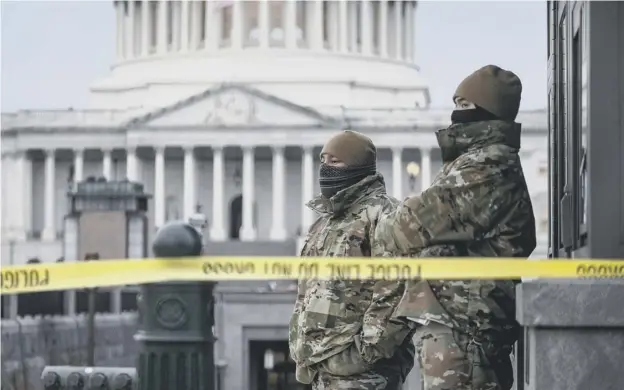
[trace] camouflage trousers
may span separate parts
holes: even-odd
[[[449,327],[434,323],[430,323],[417,329],[414,339],[422,377],[422,390],[511,390],[513,383],[513,370],[509,353],[498,353],[490,346],[486,347],[476,342],[469,335],[455,331]]]
[[[312,384],[312,390],[401,390],[403,381],[400,374],[396,374],[387,375],[371,372],[347,376],[337,376],[325,373],[319,373]]]

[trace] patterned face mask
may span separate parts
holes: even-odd
[[[351,186],[357,183],[364,178],[376,172],[376,166],[374,165],[353,167],[339,167],[321,163],[319,171],[319,182],[322,195],[328,199],[332,197],[338,192]]]

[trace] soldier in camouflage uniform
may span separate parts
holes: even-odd
[[[299,382],[312,385],[315,390],[357,389],[366,390],[398,390],[414,364],[413,326],[406,320],[394,320],[390,318],[403,293],[404,284],[397,281],[373,281],[341,280],[337,278],[330,280],[303,280],[299,282],[297,299],[290,323],[289,343],[291,355],[296,363],[296,375]],[[387,195],[383,178],[376,170],[376,149],[370,139],[356,132],[344,131],[328,140],[321,153],[320,178],[321,195],[309,202],[307,206],[321,215],[309,230],[300,256],[320,256],[324,257],[343,256],[365,257],[373,255],[371,241],[380,215],[391,211],[399,204],[397,200]]]
[[[520,125],[515,122],[521,98],[521,82],[514,73],[491,65],[480,69],[461,82],[454,96],[456,107],[451,116],[453,125],[436,133],[444,165],[431,186],[419,195],[405,199],[394,212],[383,217],[379,224],[373,241],[386,256],[437,257],[442,256],[497,257],[529,257],[536,245],[534,214],[518,153],[520,148]],[[513,383],[510,353],[520,331],[515,316],[515,281],[481,280],[413,280],[406,283],[405,293],[394,314],[395,318],[405,318],[418,325],[415,338],[425,390],[510,390]]]

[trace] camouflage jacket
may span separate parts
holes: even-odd
[[[417,196],[406,198],[393,213],[384,216],[376,229],[374,243],[383,247],[376,249],[386,256],[406,256],[425,257],[448,256],[493,257],[528,257],[536,246],[535,223],[532,206],[518,153],[520,146],[520,124],[500,121],[487,121],[468,124],[457,124],[436,133],[445,163],[430,187]],[[396,310],[394,316],[415,318],[424,321],[433,321],[476,335],[486,335],[512,344],[517,336],[515,316],[515,282],[490,280],[436,280],[424,281],[408,281],[404,296]]]
[[[333,279],[329,280],[299,280],[297,300],[290,323],[289,345],[291,354],[297,365],[297,380],[310,384],[318,372],[323,371],[334,375],[343,376],[374,370],[381,366],[407,374],[413,365],[414,347],[409,336],[412,331],[407,321],[391,320],[391,316],[403,293],[404,284],[397,281],[366,281]],[[380,173],[368,177],[356,184],[338,193],[329,200],[319,196],[307,205],[321,215],[310,228],[300,256],[331,257],[335,256],[366,257],[374,255],[370,250],[374,246],[371,241],[380,216],[393,210],[399,202],[386,194],[384,181]]]

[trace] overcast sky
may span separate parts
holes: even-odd
[[[11,111],[22,108],[79,108],[88,106],[88,88],[91,82],[106,75],[114,57],[114,14],[112,1],[1,1],[1,111]],[[499,1],[493,2],[471,2],[421,1],[417,9],[417,62],[425,79],[429,82],[433,106],[449,107],[454,89],[463,78],[476,69],[487,64],[495,64],[514,71],[523,81],[522,109],[544,108],[546,104],[546,50],[547,46],[545,1]]]

